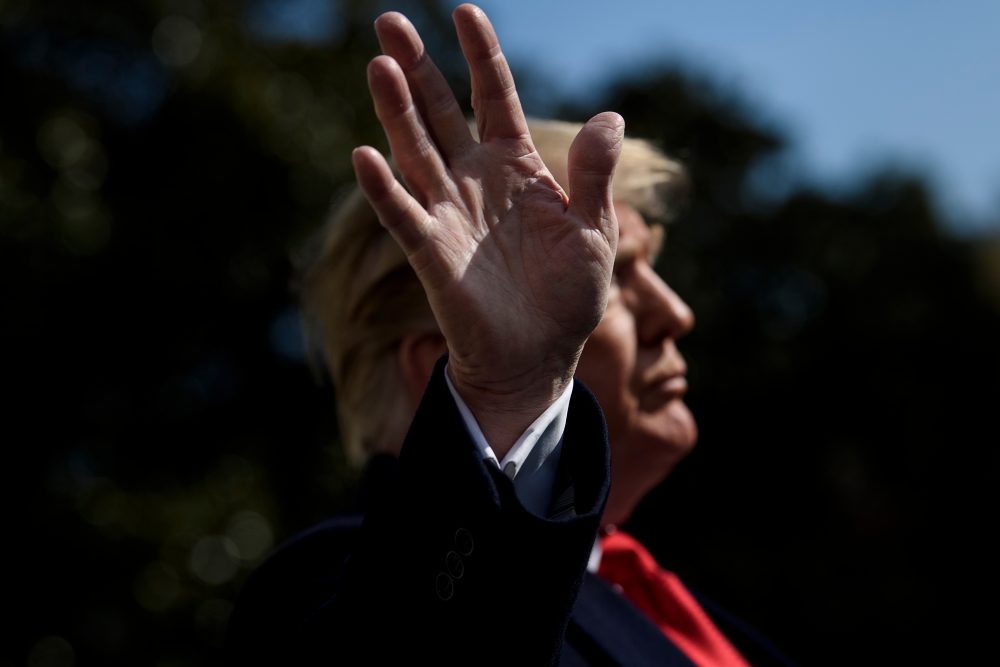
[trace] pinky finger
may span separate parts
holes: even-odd
[[[362,191],[377,215],[381,224],[385,227],[408,255],[420,247],[426,238],[428,229],[428,215],[424,209],[398,181],[382,154],[372,147],[364,146],[355,149],[351,155],[356,176]]]

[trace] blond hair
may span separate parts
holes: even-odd
[[[399,342],[407,335],[439,331],[420,284],[399,247],[381,225],[357,187],[332,212],[327,222],[314,238],[302,268],[302,303],[308,349],[320,353],[334,383],[342,438],[349,460],[359,465],[376,452],[397,452],[415,409],[406,392],[398,359]],[[647,142],[626,137],[613,183],[614,199],[632,205],[651,220],[670,220],[688,183],[683,168]],[[567,160],[569,147],[582,125],[568,122],[533,120],[529,122],[532,139],[543,160],[563,187],[568,187]]]

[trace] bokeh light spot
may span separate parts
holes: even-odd
[[[189,564],[192,572],[201,580],[212,585],[221,585],[232,579],[239,569],[240,554],[237,545],[227,536],[207,536],[197,541],[191,551]]]
[[[29,667],[72,667],[75,663],[75,653],[70,643],[62,637],[56,636],[46,636],[35,643],[29,654],[27,662]]]
[[[273,543],[273,532],[269,523],[265,517],[253,511],[243,511],[234,515],[227,525],[226,534],[238,548],[240,558],[245,561],[254,561],[260,558],[269,550]]]
[[[39,130],[37,143],[42,156],[51,166],[62,169],[72,167],[86,158],[91,149],[92,140],[79,122],[69,114],[63,113],[54,116],[46,121]]]
[[[197,58],[202,46],[202,32],[195,23],[189,19],[181,16],[168,16],[159,22],[153,32],[152,39],[152,48],[157,57],[166,65],[176,67],[182,67],[191,64]]]

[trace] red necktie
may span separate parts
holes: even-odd
[[[750,667],[747,662],[716,626],[676,575],[659,567],[652,555],[636,539],[621,531],[615,531],[601,539],[602,556],[598,573],[608,581],[621,587],[623,594],[642,611],[699,667]]]

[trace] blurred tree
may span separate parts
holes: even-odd
[[[333,195],[351,182],[350,149],[360,143],[383,144],[368,98],[364,65],[378,49],[371,28],[378,2],[217,2],[150,0],[82,5],[76,2],[6,2],[0,11],[2,84],[17,95],[0,109],[0,259],[7,428],[9,508],[29,507],[4,528],[13,556],[9,571],[29,573],[15,590],[15,620],[0,651],[0,661],[39,664],[68,651],[80,665],[215,664],[221,634],[239,583],[273,543],[349,502],[353,480],[337,447],[330,388],[318,390],[306,369],[291,285],[293,252],[323,217]],[[454,43],[433,41],[451,21],[436,3],[402,3],[427,29],[429,45],[453,63]]]

